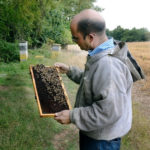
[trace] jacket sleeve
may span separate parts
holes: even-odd
[[[83,75],[83,70],[80,70],[80,69],[76,67],[71,66],[70,65],[69,70],[67,74],[68,77],[73,81],[78,84],[79,84]]]
[[[75,108],[71,111],[70,112],[70,118],[72,123],[76,124],[76,125],[80,130],[85,131],[90,131],[100,128],[98,129],[103,128],[110,125],[114,123],[123,115],[126,104],[130,99],[128,101],[127,91],[132,89],[131,88],[132,82],[130,73],[126,67],[122,67],[119,65],[114,67],[113,63],[112,62],[110,58],[109,60],[105,61],[107,62],[103,61],[100,66],[99,64],[96,71],[93,75],[92,89],[94,98],[94,101],[92,105],[87,107],[83,107]],[[128,75],[129,79],[128,81],[127,77]]]

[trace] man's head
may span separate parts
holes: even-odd
[[[78,14],[72,19],[70,27],[71,27],[72,36],[73,40],[74,41],[81,47],[79,48],[86,50],[93,49],[106,40],[105,27],[105,22],[103,18],[97,11],[89,9],[81,11],[79,14]]]

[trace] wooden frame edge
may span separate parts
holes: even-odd
[[[51,117],[52,118],[56,115],[54,113],[44,114],[42,112],[42,108],[41,107],[39,98],[36,86],[35,77],[34,79],[33,68],[32,70],[33,65],[30,65],[30,71],[32,79],[34,89],[36,98],[37,100],[38,108],[40,113],[40,117]],[[72,109],[68,96],[63,83],[62,80],[61,76],[59,74],[59,69],[55,67],[58,73],[58,74],[60,81],[61,85],[63,89],[67,104],[68,104],[69,108],[70,111]],[[51,66],[47,66],[45,67],[49,67]]]
[[[40,106],[40,103],[38,94],[36,88],[37,90],[36,85],[36,84],[33,72],[32,67],[34,66],[30,65],[30,70],[33,84],[35,94],[38,106],[40,114],[41,117],[42,115],[42,110]]]

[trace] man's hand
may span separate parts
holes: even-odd
[[[69,70],[69,66],[63,63],[60,63],[58,62],[53,65],[56,67],[58,67],[61,73],[67,73]]]
[[[57,113],[55,113],[55,115],[54,119],[60,123],[63,124],[67,124],[71,123],[69,116],[69,112],[71,112],[69,110],[65,110]]]

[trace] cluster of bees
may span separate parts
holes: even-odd
[[[53,113],[58,112],[62,110],[69,109],[69,108],[66,101],[63,89],[61,83],[58,73],[57,69],[54,67],[46,67],[42,64],[41,64],[33,67],[33,71],[35,80],[38,93],[39,98],[41,105],[43,113]]]

